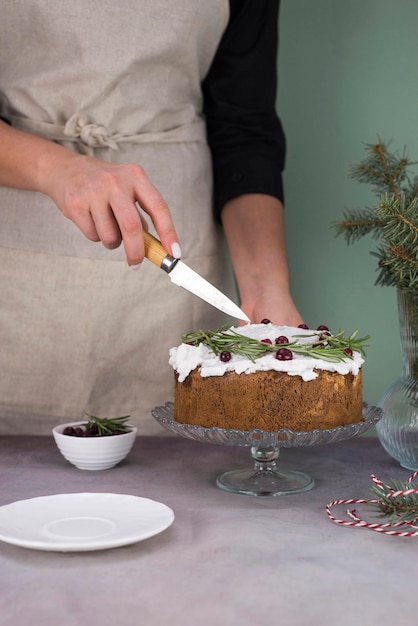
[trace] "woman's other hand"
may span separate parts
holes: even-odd
[[[262,319],[269,319],[273,324],[281,325],[296,326],[304,322],[291,296],[285,243],[283,206],[277,198],[262,194],[247,194],[236,197],[225,205],[222,212],[222,220],[240,293],[241,307],[253,323],[260,323]]]

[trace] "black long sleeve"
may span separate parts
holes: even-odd
[[[203,84],[204,103],[209,145],[212,153],[214,173],[214,211],[219,220],[222,208],[227,201],[244,193],[265,193],[283,200],[282,174],[285,157],[285,137],[276,110],[278,33],[279,0],[230,0],[231,13],[229,22],[209,72]]]

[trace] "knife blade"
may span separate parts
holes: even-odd
[[[250,320],[242,310],[231,300],[219,290],[180,260],[173,257],[166,252],[159,240],[149,233],[144,230],[145,257],[167,273],[173,284],[182,287],[220,310],[230,316],[250,323]]]

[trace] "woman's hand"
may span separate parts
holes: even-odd
[[[116,248],[123,242],[128,264],[135,267],[142,262],[144,255],[143,229],[147,225],[138,210],[138,206],[150,217],[165,249],[173,256],[179,257],[181,253],[178,239],[168,206],[159,192],[151,183],[140,165],[109,163],[89,156],[79,155],[58,144],[15,129],[0,121],[0,185],[42,192],[52,199],[65,217],[73,221],[85,236],[92,241],[99,241],[108,249]]]
[[[242,310],[246,313],[253,323],[261,323],[262,319],[267,319],[277,325],[283,325],[296,327],[304,321],[299,313],[291,296],[288,291],[283,292],[277,289],[273,292],[264,294],[260,292],[252,302],[246,303],[244,300],[241,305]]]
[[[123,243],[129,265],[135,266],[141,263],[144,257],[143,228],[146,228],[146,222],[137,209],[137,204],[150,217],[166,250],[175,257],[180,256],[180,248],[178,239],[168,206],[159,192],[151,183],[140,165],[108,163],[91,157],[70,154],[69,158],[53,169],[45,183],[45,190],[65,216],[74,222],[88,239],[101,242],[106,248],[113,249]]]
[[[253,323],[259,323],[264,319],[268,319],[273,323],[279,325],[297,326],[303,322],[302,317],[297,309],[290,292],[284,233],[283,207],[277,199],[263,194],[248,194],[237,197],[226,204],[222,212],[222,220],[240,293],[241,307]]]

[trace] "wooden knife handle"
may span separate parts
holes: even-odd
[[[165,271],[165,272],[170,273],[179,260],[179,259],[173,257],[169,254],[166,251],[159,240],[146,231],[144,231],[145,257],[157,266]]]
[[[161,267],[165,258],[166,258],[168,253],[166,251],[163,247],[160,241],[152,235],[146,231],[144,231],[144,235],[145,253],[146,258],[159,267]]]

